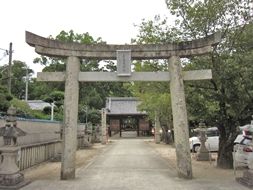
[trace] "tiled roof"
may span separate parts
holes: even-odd
[[[43,108],[47,106],[52,106],[50,104],[41,100],[29,100],[27,101],[26,101],[28,105],[29,105],[32,110],[43,110]]]
[[[142,102],[137,99],[139,98],[129,97],[131,98],[123,97],[118,97],[116,98],[107,98],[106,104],[107,114],[108,115],[146,115],[146,113],[144,110],[143,112],[137,111],[137,106]]]

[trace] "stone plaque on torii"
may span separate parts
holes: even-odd
[[[172,106],[174,131],[175,135],[175,143],[177,159],[177,167],[178,177],[188,179],[192,179],[192,170],[190,149],[189,142],[189,133],[183,81],[192,80],[209,80],[213,77],[211,70],[182,71],[180,58],[205,54],[212,51],[212,45],[218,44],[221,40],[221,34],[218,32],[206,37],[192,41],[164,44],[119,45],[93,44],[84,44],[64,42],[47,39],[26,31],[26,42],[35,48],[35,52],[42,55],[56,57],[66,58],[66,72],[45,72],[37,74],[37,81],[41,81],[45,82],[52,81],[65,81],[64,113],[63,130],[63,144],[61,170],[61,180],[75,179],[76,140],[77,132],[78,98],[79,82],[93,82],[98,81],[102,82],[113,81],[170,81],[170,87]],[[132,72],[129,68],[129,63],[133,60],[142,60],[146,59],[169,59],[169,72]],[[99,60],[118,60],[117,66],[118,72],[80,72],[80,59]]]

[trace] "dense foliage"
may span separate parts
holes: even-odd
[[[13,97],[9,92],[7,88],[7,84],[6,86],[0,84],[0,115],[5,115],[8,108],[11,106],[10,101],[11,99],[12,101]]]
[[[14,106],[16,109],[16,115],[17,117],[28,118],[34,118],[34,115],[32,110],[26,102],[18,99],[17,98],[13,98],[10,102],[10,104]]]
[[[213,75],[213,79],[209,81],[203,81],[185,82],[185,90],[189,120],[198,122],[203,118],[207,125],[217,126],[220,132],[219,150],[217,163],[218,167],[227,168],[232,168],[233,164],[232,152],[234,140],[238,134],[238,126],[243,124],[250,123],[253,106],[252,92],[253,88],[252,83],[252,77],[253,71],[251,64],[253,60],[252,39],[253,32],[252,15],[252,1],[233,1],[217,0],[213,1],[207,0],[203,1],[199,0],[181,0],[177,1],[171,0],[166,0],[166,4],[170,13],[176,17],[176,21],[174,26],[168,26],[169,18],[162,19],[157,15],[153,21],[144,21],[138,26],[140,33],[137,39],[133,40],[134,43],[161,43],[174,41],[188,41],[207,36],[217,31],[221,31],[222,35],[222,41],[220,44],[213,46],[213,52],[207,55],[192,57],[188,59],[182,59],[182,65],[184,70],[212,69]],[[144,102],[141,108],[146,109],[150,107],[158,108],[163,105],[157,99],[168,93],[168,86],[164,85],[164,89],[160,83],[160,89],[156,87],[159,84],[152,84],[136,83],[131,87],[136,95],[141,97]],[[165,70],[166,59],[147,63],[155,71]],[[157,93],[156,98],[151,98],[150,94],[151,90],[145,90],[146,88],[151,89]],[[170,118],[170,114],[165,113],[164,117]],[[171,110],[169,103],[166,109]]]
[[[78,119],[82,122],[86,122],[86,115],[87,115],[88,121],[95,124],[100,122],[100,117],[99,111],[105,106],[105,102],[107,97],[117,97],[132,96],[123,86],[123,82],[83,82],[79,84],[79,108]],[[51,36],[48,38],[60,41],[69,42],[75,42],[89,44],[103,44],[107,43],[100,38],[96,40],[91,37],[89,33],[75,34],[72,30],[68,32],[62,31],[54,38]],[[32,93],[34,97],[48,101],[50,96],[57,91],[64,92],[65,87],[63,82],[59,82],[41,83],[36,82],[36,85]],[[85,72],[101,71],[106,72],[111,72],[116,71],[117,68],[113,61],[107,60],[103,61],[93,60],[80,60],[80,71]],[[34,59],[34,63],[41,64],[45,66],[43,72],[58,72],[66,70],[66,59],[62,59],[58,58],[42,56]],[[86,106],[88,109],[87,113],[86,112]],[[55,103],[58,102],[54,99]],[[52,94],[49,96],[47,95]]]
[[[25,100],[26,84],[28,79],[28,100],[43,100],[47,102],[56,104],[54,116],[55,120],[63,120],[63,112],[64,90],[65,89],[64,82],[37,82],[36,79],[31,77],[34,72],[33,70],[29,69],[25,62],[14,60],[12,66],[12,83],[11,94],[9,94],[7,88],[8,64],[1,66],[0,71],[2,78],[0,88],[2,88],[0,96],[1,100],[0,106],[0,110],[4,115],[10,104],[9,100],[10,100],[14,97],[21,100]],[[131,93],[124,88],[122,82],[83,82],[79,84],[79,109],[78,118],[80,122],[86,122],[86,117],[88,122],[93,123],[99,123],[101,117],[99,112],[105,105],[106,97],[112,97],[131,96]],[[67,42],[74,42],[90,44],[103,44],[107,43],[100,38],[96,40],[91,37],[89,33],[75,34],[72,30],[68,32],[62,31],[54,38],[49,36],[50,39]],[[83,72],[102,71],[107,72],[114,72],[117,68],[114,62],[109,60],[100,61],[96,60],[80,60],[80,70]],[[51,57],[41,56],[34,59],[34,63],[44,65],[43,72],[61,72],[66,70],[66,59],[55,58]],[[44,119],[50,119],[51,111],[50,107],[48,107],[43,110],[38,110],[34,111],[34,117]],[[32,116],[32,114],[23,114],[24,117],[28,116]],[[85,111],[87,107],[87,114]]]

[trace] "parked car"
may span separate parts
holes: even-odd
[[[245,136],[244,136],[243,140],[238,144],[237,143],[234,147],[234,158],[235,164],[240,163],[242,163],[248,165],[250,167],[250,165],[253,161],[253,147],[247,144],[252,141],[252,136],[247,136],[249,135]],[[249,169],[253,169],[253,168],[251,168]]]
[[[206,146],[209,151],[218,151],[219,145],[219,132],[216,126],[211,128],[210,127],[208,131],[206,131],[206,135],[207,139],[205,143]],[[193,137],[189,138],[190,150],[193,152],[197,152],[199,149],[201,144],[198,137],[194,136],[196,137]],[[236,144],[240,143],[243,138],[243,137],[246,133],[245,131],[241,131],[241,132],[237,137],[234,142],[234,144]]]

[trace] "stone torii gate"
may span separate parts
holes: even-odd
[[[212,76],[211,70],[201,70],[182,72],[180,58],[205,54],[212,51],[212,45],[219,43],[222,35],[218,32],[204,38],[192,41],[166,44],[152,44],[130,45],[115,45],[93,44],[84,44],[63,42],[47,39],[26,31],[26,42],[31,46],[35,47],[35,52],[42,55],[48,56],[65,58],[67,59],[66,68],[66,72],[48,72],[38,73],[37,77],[37,81],[41,81],[45,82],[52,81],[65,81],[64,113],[63,130],[63,145],[61,167],[61,180],[69,180],[75,178],[76,146],[78,105],[79,82],[112,81],[170,81],[170,89],[172,102],[173,120],[177,160],[177,167],[178,177],[188,179],[192,179],[192,172],[191,157],[189,143],[189,133],[183,80],[210,80]],[[131,60],[158,59],[169,59],[169,72],[131,72]],[[80,72],[80,59],[111,60],[117,60],[117,72]]]

